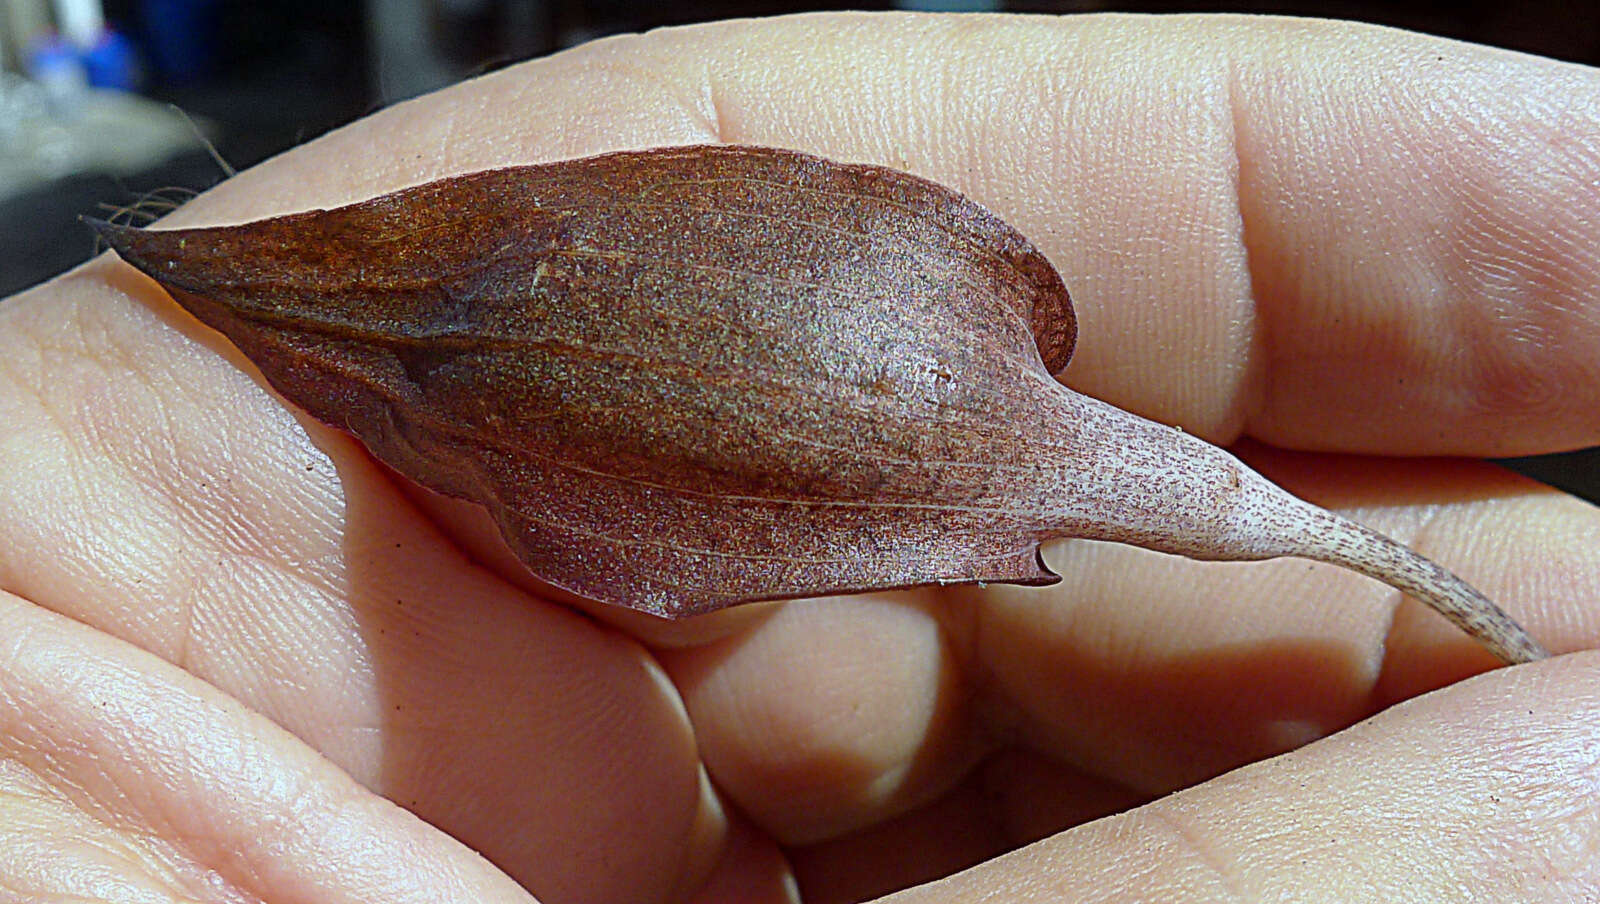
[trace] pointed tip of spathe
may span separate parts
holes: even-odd
[[[186,230],[154,230],[81,215],[80,220],[95,231],[98,237],[127,264],[155,279],[170,290],[174,284],[172,278],[178,271],[179,257],[188,241]]]
[[[81,223],[92,229],[102,239],[108,239],[108,236],[116,231],[115,225],[103,219],[80,214],[77,219]]]
[[[137,228],[115,223],[101,218],[86,215],[78,215],[78,221],[94,229],[97,234],[104,236],[123,233],[128,230]]]
[[[138,228],[86,215],[79,215],[79,221],[94,230],[99,239],[126,259],[125,250],[128,246],[132,236],[142,231]]]

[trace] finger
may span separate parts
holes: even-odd
[[[1325,900],[1531,901],[1581,899],[1599,892],[1600,798],[1593,781],[1600,722],[1600,700],[1594,692],[1600,659],[1589,653],[1485,675],[1402,705],[1342,734],[1116,817],[1100,820],[894,899],[899,904],[942,901]]]
[[[395,800],[486,854],[535,892],[557,897],[581,890],[590,900],[657,901],[694,882],[717,854],[722,826],[678,699],[647,653],[630,641],[514,589],[459,555],[399,494],[350,440],[318,427],[306,428],[234,366],[126,297],[140,289],[90,271],[36,290],[0,310],[0,449],[0,585],[174,662],[283,726],[371,789]],[[594,875],[592,857],[607,848],[613,869]]]
[[[711,643],[657,653],[682,694],[695,728],[700,753],[719,787],[759,826],[788,844],[832,837],[922,804],[947,790],[981,753],[970,730],[964,678],[939,618],[918,602],[930,595],[912,593],[797,601],[777,608],[755,628]]]
[[[1011,849],[1003,835],[989,821],[989,802],[975,786],[964,785],[931,804],[848,835],[800,848],[790,853],[806,904],[853,904],[940,878],[1000,855]]]
[[[1164,793],[1325,736],[1390,703],[1495,665],[1466,637],[1383,584],[1338,569],[1294,559],[1234,564],[1199,563],[1116,545],[1070,542],[1048,549],[1047,560],[1064,581],[1038,590],[998,587],[960,593],[980,608],[976,661],[989,679],[992,706],[1014,738],[1089,772],[1149,793]],[[1483,464],[1336,459],[1259,450],[1251,459],[1294,491],[1343,510],[1456,570],[1506,607],[1556,650],[1591,648],[1600,640],[1600,613],[1592,603],[1600,593],[1600,509]]]
[[[789,863],[772,839],[743,820],[735,817],[731,823],[722,857],[703,882],[686,900],[691,904],[799,904],[802,900]]]
[[[13,597],[0,593],[0,598],[0,733],[0,872],[7,890],[29,900],[117,900],[207,902],[286,900],[427,902],[532,901],[529,895],[479,855],[388,801],[367,791],[299,740],[158,658]]]
[[[605,41],[394,108],[226,183],[176,215],[174,222],[233,219],[343,202],[448,173],[641,145],[713,140],[784,145],[907,168],[966,191],[1029,234],[1062,270],[1080,312],[1080,348],[1069,381],[1095,395],[1223,441],[1247,429],[1279,445],[1388,453],[1504,454],[1549,451],[1600,441],[1599,245],[1589,213],[1600,201],[1600,76],[1582,67],[1363,25],[1242,17],[979,18],[824,16],[722,24]],[[354,169],[327,161],[369,160],[371,147],[391,149],[382,163]]]
[[[857,832],[792,850],[790,854],[807,904],[864,901],[947,876],[1071,827],[1147,802],[1143,797],[1024,750],[1004,750],[988,758],[950,793],[927,805]]]

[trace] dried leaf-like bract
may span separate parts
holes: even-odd
[[[161,283],[191,313],[229,337],[283,395],[322,421],[355,434],[378,458],[421,485],[487,506],[517,557],[541,579],[582,596],[673,617],[749,601],[942,582],[1050,583],[1038,545],[1051,536],[1094,537],[1214,560],[1299,555],[1353,567],[1422,598],[1512,662],[1544,653],[1490,601],[1440,568],[1376,534],[1286,494],[1216,447],[1064,388],[1051,377],[1070,357],[1076,330],[1068,294],[1050,263],[1015,230],[959,194],[906,173],[775,149],[703,146],[631,152],[458,176],[346,207],[221,228],[157,231],[96,224],[120,256]]]

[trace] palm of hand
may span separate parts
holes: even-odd
[[[1050,551],[1060,587],[933,590],[784,604],[672,630],[604,612],[597,623],[523,585],[472,512],[398,485],[346,438],[297,418],[257,385],[237,356],[122,267],[106,260],[8,303],[0,323],[11,357],[0,402],[8,429],[3,579],[8,688],[0,703],[15,784],[32,851],[131,851],[113,874],[154,887],[328,900],[517,899],[521,890],[465,851],[473,848],[546,901],[781,899],[792,868],[814,900],[853,898],[937,874],[1330,733],[1382,706],[1486,665],[1468,643],[1407,608],[1386,622],[1391,593],[1358,577],[1297,562],[1207,568],[1115,547],[1068,543]],[[1464,451],[1392,423],[1358,426],[1341,405],[1319,423],[1296,413],[1319,405],[1318,367],[1378,382],[1287,317],[1290,258],[1228,268],[1239,239],[1205,231],[1242,208],[1247,226],[1279,215],[1182,166],[1153,196],[1202,200],[1141,225],[1125,199],[1140,160],[1118,161],[1121,190],[1084,197],[1039,175],[1067,152],[1019,148],[975,193],[1035,199],[1002,212],[1058,259],[1077,295],[1186,305],[1144,342],[1118,342],[1157,315],[1100,310],[1111,351],[1083,350],[1081,380],[1220,437],[1240,430],[1306,445],[1393,451]],[[1273,764],[1055,840],[1038,853],[1058,882],[1091,881],[1103,864],[1155,864],[1170,883],[1228,828],[1286,839],[1314,807],[1285,790],[1309,774],[1359,845],[1361,808],[1337,805],[1406,781],[1427,787],[1398,810],[1428,814],[1442,796],[1504,792],[1517,806],[1476,827],[1526,837],[1547,827],[1540,788],[1506,761],[1469,766],[1475,745],[1513,746],[1537,725],[1593,723],[1593,700],[1579,692],[1550,697],[1523,725],[1502,712],[1470,739],[1448,727],[1484,703],[1460,689],[1300,753],[1296,773]],[[564,85],[551,114],[613,75],[617,59],[654,54],[667,71],[689,41],[703,55],[748,41],[734,28],[641,46],[610,44],[488,79],[370,121],[229,183],[185,214],[233,219],[371,194],[421,174],[598,149],[715,137],[637,84],[602,132],[521,148],[506,146],[502,116],[450,121],[452,106],[504,105],[533,122],[526,85]],[[1436,466],[1254,450],[1271,475],[1327,503],[1365,505],[1371,521],[1450,562],[1489,534],[1520,570],[1489,562],[1468,577],[1527,612],[1574,610],[1600,586],[1593,510],[1480,465]],[[327,165],[405,127],[404,147],[431,147],[420,123],[492,138],[396,172],[334,189]],[[1312,362],[1267,387],[1229,362],[1253,355],[1228,306],[1255,291],[1274,351]],[[767,47],[850,40],[850,21],[771,25]],[[1593,435],[1594,423],[1532,406],[1531,445]],[[1582,262],[1536,261],[1556,298],[1584,297]],[[724,136],[776,144],[817,142],[774,119],[764,132],[740,134],[722,106]],[[1558,374],[1598,340],[1590,326],[1536,365]],[[1114,234],[1161,234],[1166,244],[1132,267]],[[992,58],[1023,33],[962,36],[970,60]],[[1575,618],[1553,642],[1566,649],[1593,639],[1589,620]],[[1068,210],[1105,214],[1104,226],[1057,231]],[[1381,337],[1365,353],[1403,368],[1405,348]],[[967,881],[1006,887],[1015,859]],[[1210,144],[1184,137],[1140,136],[1147,154],[1176,143]],[[1080,26],[1057,22],[1047,40],[1070,49]],[[1192,263],[1159,293],[1138,281]],[[1522,689],[1564,680],[1538,672],[1505,680]],[[893,41],[944,40],[919,22]],[[387,797],[454,836],[462,846],[384,802]],[[1354,284],[1326,290],[1339,300],[1375,289]],[[1256,180],[1292,178],[1256,159]],[[1142,855],[1118,846],[1119,831],[1142,839]],[[1417,738],[1436,740],[1436,758],[1416,757]],[[1174,359],[1170,337],[1202,335]],[[1455,784],[1429,785],[1447,762]]]

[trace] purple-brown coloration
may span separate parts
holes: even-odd
[[[380,459],[423,486],[487,506],[515,554],[539,578],[584,597],[674,617],[748,601],[947,582],[1053,582],[1038,556],[1040,541],[1061,536],[1107,539],[1210,560],[1300,555],[1348,566],[1417,595],[1511,662],[1539,658],[1544,651],[1489,601],[1447,572],[1381,536],[1288,495],[1216,447],[1064,388],[1051,377],[1070,357],[1076,329],[1068,294],[1050,263],[1018,232],[959,194],[905,173],[773,149],[712,146],[648,150],[458,176],[354,205],[224,228],[154,231],[97,223],[104,239],[196,316],[228,336],[282,394],[326,423],[353,433]]]

